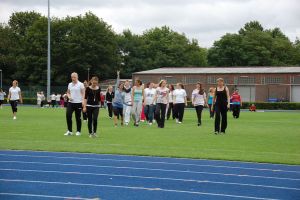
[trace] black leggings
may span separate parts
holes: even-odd
[[[201,124],[202,113],[203,107],[202,105],[197,105],[199,106],[195,106],[195,108],[197,115],[198,123]]]
[[[81,132],[81,128],[82,124],[81,120],[82,104],[83,103],[68,103],[67,111],[66,112],[66,116],[68,131],[72,132],[72,115],[75,110],[75,116],[76,120],[77,130],[79,132]]]
[[[113,110],[113,108],[112,103],[107,103],[108,111],[109,117],[112,118]]]
[[[86,114],[87,112],[88,122],[88,126],[89,134],[92,134],[97,132],[97,126],[99,111],[99,107],[91,107],[87,106],[87,110]]]
[[[217,105],[216,103],[215,108],[215,130],[216,132],[220,132],[220,120],[221,122],[221,132],[225,132],[225,131],[227,127],[227,109],[228,111],[227,107],[227,103],[223,105]],[[221,119],[222,117],[222,121]]]
[[[240,112],[240,105],[232,105],[232,111],[233,117],[238,118],[239,118]]]
[[[164,128],[165,120],[166,108],[167,104],[159,103],[156,104],[155,116],[156,122],[157,120],[158,127]]]
[[[174,108],[175,112],[175,117],[179,120],[177,121],[182,122],[184,114],[185,103],[179,103],[175,104]]]
[[[209,106],[210,119],[211,118],[215,117],[214,116],[215,111],[210,108],[212,108],[212,104],[207,105]]]
[[[168,121],[171,115],[171,111],[172,113],[172,118],[175,119],[174,106],[174,104],[173,103],[169,103],[167,114],[167,119]]]
[[[13,114],[14,113],[18,112],[17,111],[18,100],[10,100],[10,104],[12,109]]]

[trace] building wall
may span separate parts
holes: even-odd
[[[158,83],[162,79],[166,79],[169,84],[175,84],[181,81],[184,85],[190,98],[193,89],[194,89],[197,82],[202,82],[207,92],[210,87],[216,87],[216,79],[220,77],[224,79],[227,85],[231,92],[235,89],[233,88],[245,86],[241,88],[247,88],[247,86],[251,86],[255,87],[255,101],[259,102],[263,102],[268,101],[269,98],[283,99],[289,101],[291,97],[291,85],[300,85],[300,74],[167,74],[169,75],[161,74],[133,74],[133,81],[138,77],[140,79],[145,83],[150,82]]]

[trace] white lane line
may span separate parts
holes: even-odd
[[[182,173],[201,174],[217,175],[224,176],[229,176],[244,177],[257,178],[268,179],[287,180],[296,181],[300,181],[300,179],[292,178],[263,176],[256,176],[244,174],[230,174],[211,172],[198,171],[180,170],[162,169],[156,168],[152,168],[132,167],[124,167],[114,166],[102,165],[104,166],[98,165],[89,165],[77,164],[61,163],[57,163],[37,162],[17,161],[0,161],[0,163],[13,163],[28,164],[32,164],[51,165],[67,166],[84,167],[88,167],[103,168],[124,169],[137,170],[154,171],[173,172]]]
[[[108,154],[83,152],[71,152],[65,151],[55,152],[51,151],[25,150],[19,150],[3,149],[5,150],[0,150],[1,153],[1,151],[14,152],[23,152],[30,153],[28,152],[37,153],[44,153],[61,154],[65,154],[84,155],[103,156],[122,157],[126,157],[133,158],[131,157],[142,158],[152,159],[154,158],[165,159],[169,159],[185,161],[202,161],[219,162],[223,163],[221,162],[244,164],[263,165],[278,166],[299,167],[299,165],[285,164],[273,163],[257,162],[243,161],[223,160],[204,159],[202,158],[190,158],[170,157],[154,156],[136,155],[116,154]]]
[[[31,197],[46,198],[62,199],[65,199],[80,200],[88,200],[87,198],[75,197],[70,197],[60,196],[44,195],[33,194],[17,193],[8,193],[2,192],[1,191],[0,196],[2,195],[9,196],[20,196]]]
[[[140,161],[124,159],[119,159],[99,158],[84,158],[80,157],[64,156],[42,156],[15,154],[1,154],[0,152],[0,156],[15,157],[20,157],[39,158],[46,158],[65,159],[69,159],[84,160],[103,161],[123,162],[141,163],[154,164],[158,164],[175,165],[186,166],[205,167],[219,168],[236,169],[248,170],[265,171],[275,172],[288,173],[295,173],[300,174],[300,171],[296,171],[284,170],[276,169],[260,168],[240,167],[228,166],[220,165],[194,164],[176,163],[172,162],[152,161]]]
[[[48,173],[68,174],[77,175],[84,175],[101,176],[118,177],[131,178],[146,179],[161,180],[176,181],[187,182],[204,183],[215,184],[232,185],[243,186],[256,187],[260,187],[276,189],[291,190],[295,190],[300,191],[300,188],[296,188],[277,186],[266,185],[250,184],[240,183],[230,182],[226,182],[214,181],[204,180],[184,179],[175,178],[159,177],[144,176],[124,175],[115,174],[95,173],[80,172],[72,171],[64,171],[34,170],[13,169],[0,169],[0,171],[8,171],[27,172]]]
[[[114,188],[128,189],[137,190],[157,191],[168,192],[182,193],[191,194],[202,195],[219,196],[237,198],[249,199],[266,200],[277,200],[277,199],[248,196],[234,195],[218,193],[212,193],[202,192],[190,191],[180,190],[170,189],[156,188],[138,187],[130,186],[114,185],[94,184],[90,184],[71,182],[55,182],[31,180],[11,179],[0,179],[0,181],[7,182],[16,182],[31,183],[50,184],[70,185],[81,186],[103,187]]]

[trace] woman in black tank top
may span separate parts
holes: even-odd
[[[212,107],[212,109],[214,109],[216,115],[215,116],[215,134],[223,133],[224,134],[227,127],[227,112],[230,107],[230,100],[229,89],[224,85],[224,81],[222,78],[218,78],[220,79],[217,79],[217,86],[215,91],[214,98],[213,100],[214,104]],[[220,120],[221,122],[221,130],[220,127]]]

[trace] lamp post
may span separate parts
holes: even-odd
[[[50,15],[50,0],[48,0],[48,47],[47,52],[48,50],[47,55],[47,98],[51,97],[50,96],[51,84],[51,74],[50,59],[51,61],[50,56],[51,56],[50,52],[51,48],[50,43],[50,22],[51,24]]]
[[[87,69],[88,73],[88,77],[87,75],[88,80],[87,81],[91,80],[89,79],[90,73],[90,68],[88,67]]]

